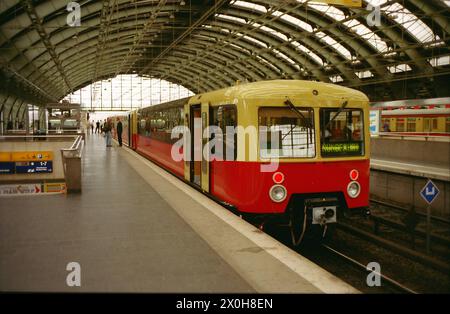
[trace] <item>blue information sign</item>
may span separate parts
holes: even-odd
[[[439,193],[440,192],[436,185],[430,180],[428,180],[428,181],[424,187],[421,191],[420,194],[425,201],[429,204],[431,204],[435,199]]]
[[[52,161],[31,161],[29,162],[16,162],[16,173],[49,173],[53,172]]]
[[[0,174],[14,174],[15,172],[15,163],[13,162],[0,162]]]

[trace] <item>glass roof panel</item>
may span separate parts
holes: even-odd
[[[308,3],[308,7],[312,8],[321,12],[333,19],[333,20],[340,21],[346,18],[344,12],[340,10],[333,6],[323,3]],[[304,3],[304,1],[297,1],[300,2]]]
[[[278,68],[274,65],[264,58],[258,55],[255,57],[260,61],[267,65],[277,72],[281,72],[279,68]]]
[[[315,61],[317,63],[322,66],[323,66],[324,63],[322,59],[316,54],[309,49],[298,42],[297,41],[293,41],[290,43],[298,49],[302,51]]]
[[[332,76],[328,78],[334,83],[342,82],[344,81],[343,78],[339,75],[334,75],[336,76]]]
[[[291,24],[291,25],[299,27],[304,30],[308,32],[313,32],[313,29],[311,25],[297,18],[279,11],[275,11],[271,13],[273,14],[272,15],[276,16],[285,21]]]
[[[407,64],[397,64],[399,65],[389,66],[388,69],[391,73],[398,73],[410,71],[412,70],[410,66]]]
[[[245,24],[248,22],[245,19],[233,16],[222,14],[215,14],[216,19],[217,18],[220,18],[229,20],[240,23]]]
[[[427,43],[435,41],[439,43],[441,40],[438,35],[434,34],[432,30],[422,21],[415,15],[410,11],[399,3],[395,3],[389,4],[387,0],[369,0],[370,3],[377,6],[381,6],[381,11],[394,20],[399,24],[415,38],[422,43]]]
[[[261,41],[250,36],[246,35],[238,34],[242,37],[264,48],[268,48],[267,44]]]
[[[255,26],[253,27],[258,28],[265,32],[276,36],[284,41],[288,41],[288,37],[284,34],[275,30],[276,29],[271,28],[267,26],[262,26],[262,25],[257,23],[253,23],[252,26]]]
[[[234,6],[251,9],[257,11],[264,13],[267,13],[267,9],[264,6],[248,2],[244,1],[232,1],[230,4]]]
[[[445,55],[447,56],[442,56],[436,57],[429,59],[429,63],[434,67],[436,67],[448,65],[450,64],[450,55]],[[450,4],[450,1],[449,2]]]
[[[374,76],[372,72],[370,70],[366,70],[364,71],[359,71],[354,73],[361,79],[368,78],[369,78]]]
[[[387,44],[380,37],[367,27],[358,21],[354,19],[342,23],[345,25],[351,30],[352,30],[362,38],[366,40],[370,45],[378,51],[380,52],[384,52],[388,50]]]
[[[351,60],[352,56],[351,52],[342,45],[335,40],[333,38],[322,32],[317,32],[315,35],[321,40],[336,50],[341,55],[345,58],[349,60]]]
[[[281,52],[276,49],[272,49],[273,52],[278,56],[284,59],[285,60],[289,63],[293,65],[294,65],[297,63],[294,61],[286,55],[285,54]]]
[[[186,97],[193,95],[191,91],[180,85],[163,80],[144,77],[133,74],[134,75],[119,75],[111,79],[98,81],[66,96],[64,99],[74,103],[80,103],[83,109],[94,110],[101,110],[105,111],[110,110],[129,110],[144,107],[161,103]]]

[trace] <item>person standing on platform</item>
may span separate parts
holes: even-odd
[[[111,133],[112,129],[112,125],[110,121],[108,120],[104,123],[103,128],[104,133],[105,131],[106,141],[106,146],[108,147],[112,147],[112,135]]]
[[[118,120],[116,128],[117,138],[118,138],[119,146],[122,146],[122,134],[123,128],[122,123],[120,119],[121,118],[116,119]]]
[[[91,132],[91,134],[94,134],[94,120],[92,120],[90,124]]]
[[[100,122],[99,119],[96,123],[95,133],[100,133]]]

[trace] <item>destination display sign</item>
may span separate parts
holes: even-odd
[[[347,143],[326,143],[322,144],[322,155],[327,156],[351,155],[360,155],[362,152],[362,143],[360,142],[351,142]]]
[[[42,161],[36,162],[33,161],[29,162],[16,162],[15,165],[16,172],[17,174],[24,173],[49,173],[53,172],[53,165],[52,161]]]

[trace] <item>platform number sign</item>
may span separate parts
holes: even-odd
[[[436,198],[440,191],[439,190],[435,184],[430,180],[428,180],[428,181],[424,187],[421,191],[420,194],[425,201],[429,204],[431,204]]]

